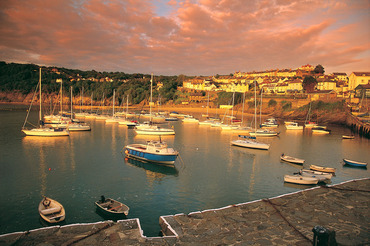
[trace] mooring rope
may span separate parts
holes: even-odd
[[[310,242],[313,243],[313,241],[309,238],[306,236],[301,232],[292,224],[288,221],[286,217],[281,214],[280,209],[279,211],[276,207],[277,204],[272,203],[270,199],[262,199],[262,201],[263,201],[270,204],[280,216],[283,220],[287,222],[287,224],[291,227],[299,234],[304,238]]]

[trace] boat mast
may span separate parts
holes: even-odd
[[[91,98],[91,108],[90,113],[92,114],[93,98],[93,93],[92,91]]]
[[[61,79],[61,87],[60,92],[61,96],[60,105],[61,111],[61,115],[63,115],[63,92],[62,94],[63,88],[62,83],[63,83]]]
[[[73,99],[72,90],[72,86],[70,87],[71,95],[71,117],[70,117],[72,122],[73,119],[73,115],[72,117],[73,113]]]
[[[115,88],[113,91],[113,112],[112,117],[114,117],[115,109]]]
[[[254,85],[255,95],[255,116],[254,114],[255,122],[255,131],[256,133],[256,129],[257,117],[256,119],[257,106],[256,99],[257,101],[256,96],[256,81],[254,81]]]
[[[39,69],[39,90],[40,88],[39,92],[40,102],[39,108],[40,106],[39,111],[39,123],[41,123],[42,117],[42,105],[41,100],[42,102],[41,86],[41,66]]]
[[[153,77],[153,72],[151,75],[151,81],[150,79],[151,84],[150,99],[150,104],[149,102],[150,108],[150,123],[152,120],[152,91]]]

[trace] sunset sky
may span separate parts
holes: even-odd
[[[320,64],[325,68],[326,74],[334,72],[345,72],[349,75],[353,71],[370,71],[370,0],[364,0],[252,0],[99,0],[0,0],[0,60],[8,62],[26,63],[86,70],[133,73],[153,73],[157,75],[202,75],[229,74],[238,71],[246,72],[288,68],[295,69],[306,64],[316,65]]]

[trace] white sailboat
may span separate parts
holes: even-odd
[[[113,103],[112,116],[105,119],[105,122],[108,123],[117,123],[119,122],[119,118],[116,116],[115,115],[115,90],[113,90]]]
[[[267,129],[262,128],[258,129],[254,128],[256,129],[253,131],[249,132],[249,135],[255,137],[270,137],[277,136],[279,133],[275,131]],[[260,117],[260,121],[261,121],[262,103],[262,88],[261,91],[261,100]],[[255,102],[255,126],[256,128],[256,106],[257,106]],[[256,92],[255,94],[255,101],[256,99]],[[256,88],[256,85],[255,86]]]
[[[163,128],[152,124],[152,91],[153,77],[153,73],[151,76],[151,83],[150,100],[150,104],[149,102],[150,108],[150,119],[149,124],[141,124],[135,127],[135,130],[136,134],[143,135],[175,135],[175,133],[174,129],[170,128]]]
[[[309,109],[306,117],[305,124],[304,123],[305,128],[309,128],[316,127],[317,125],[317,123],[315,122],[311,122],[311,103],[313,102],[310,102],[309,107]]]
[[[29,109],[24,123],[22,128],[22,132],[29,136],[51,137],[64,136],[69,136],[69,131],[65,129],[55,128],[46,127],[44,126],[44,122],[42,120],[42,103],[41,82],[41,69],[40,67],[39,74],[39,85],[38,83],[39,91],[39,127],[38,127],[31,129],[27,129],[25,128],[30,110],[30,109]],[[32,103],[32,101],[30,107],[31,109]]]
[[[117,122],[121,125],[132,126],[136,126],[137,124],[133,121],[131,121],[127,119],[128,117],[128,106],[129,96],[127,96],[126,107],[126,111],[124,119],[121,119]]]
[[[231,145],[233,145],[241,147],[256,149],[267,150],[270,148],[270,145],[268,144],[256,141],[256,138],[247,136],[239,135],[240,139],[241,137],[242,139],[233,140],[231,141]],[[255,133],[256,131],[257,120],[256,117],[256,83],[255,86],[255,128]]]
[[[71,115],[70,122],[65,126],[67,127],[69,131],[90,131],[91,129],[90,125],[87,124],[83,122],[74,122],[73,119],[73,101],[72,86],[71,89]]]

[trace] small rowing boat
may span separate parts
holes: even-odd
[[[125,215],[127,216],[129,212],[129,207],[126,205],[122,203],[111,198],[106,198],[103,196],[101,196],[101,200],[95,202],[96,205],[99,210],[106,214],[115,215]]]
[[[361,162],[347,159],[343,159],[344,163],[347,165],[353,166],[356,167],[367,167],[367,163],[365,162]]]
[[[332,174],[330,173],[321,172],[312,170],[305,169],[301,169],[299,173],[303,176],[308,177],[313,177],[318,179],[320,183],[321,182],[323,181],[330,180],[332,178]]]
[[[284,178],[284,182],[299,184],[303,184],[308,185],[317,184],[319,180],[316,178],[303,176],[298,174],[294,175],[285,175]]]
[[[331,173],[335,173],[336,169],[334,168],[329,167],[325,167],[314,165],[310,165],[310,169],[313,170],[322,172]]]
[[[281,160],[284,161],[296,164],[299,164],[304,165],[302,164],[306,161],[305,160],[289,156],[288,156],[283,153],[280,157]]]
[[[343,134],[342,139],[353,139],[356,137],[353,135],[344,135]]]
[[[43,197],[43,198],[39,204],[38,209],[40,216],[46,221],[50,223],[55,223],[62,222],[65,218],[65,211],[63,206],[57,201],[47,197]]]

